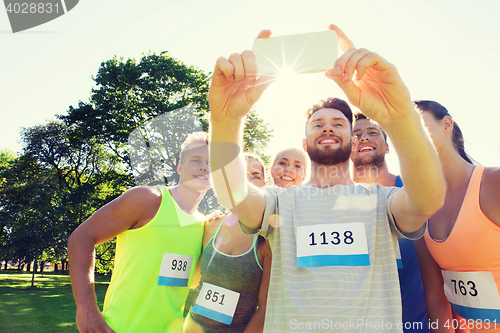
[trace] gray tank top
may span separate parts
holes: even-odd
[[[205,333],[243,332],[256,310],[263,269],[258,259],[257,250],[258,236],[247,236],[254,237],[252,245],[248,251],[239,255],[229,255],[221,252],[214,247],[214,243],[221,228],[225,219],[219,226],[203,250],[200,265],[202,274],[200,284],[196,290],[196,295],[198,295],[204,282],[219,286],[239,293],[240,295],[231,325],[227,325],[197,314],[190,311],[191,318],[198,324],[203,327]]]

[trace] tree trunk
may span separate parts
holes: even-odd
[[[37,270],[36,268],[38,256],[38,248],[36,248],[34,260],[34,265],[33,269],[31,285],[31,289],[34,289],[34,282],[35,274]]]
[[[6,260],[5,259],[4,270],[7,270],[7,265],[8,261]]]
[[[40,272],[42,275],[43,277],[43,274],[45,266],[45,261],[42,261],[40,265]]]
[[[54,262],[54,272],[58,272],[58,263],[56,262]]]
[[[27,265],[27,271],[28,273],[32,271],[30,269],[31,267],[31,262],[28,262]]]

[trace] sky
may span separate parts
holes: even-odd
[[[140,60],[142,53],[168,51],[171,56],[205,71],[212,71],[218,57],[252,48],[253,41],[261,29],[272,29],[273,36],[326,30],[331,22],[337,24],[356,45],[376,52],[395,64],[408,87],[413,99],[431,99],[443,104],[462,128],[466,149],[475,160],[487,166],[500,166],[500,145],[496,135],[500,133],[500,102],[498,98],[500,67],[500,1],[494,0],[378,0],[279,1],[177,0],[85,0],[78,3],[71,11],[52,21],[25,31],[12,34],[6,11],[0,10],[0,148],[21,152],[20,129],[44,123],[55,118],[55,114],[65,114],[70,105],[77,106],[79,101],[88,101],[94,83],[92,79],[101,63],[115,56]],[[256,106],[258,113],[275,132],[266,154],[272,155],[282,148],[300,146],[304,131],[303,113],[311,104],[324,97],[346,97],[334,82],[317,73],[297,75],[275,83],[266,91]],[[388,156],[389,169],[395,174],[399,169],[396,153],[392,151]]]

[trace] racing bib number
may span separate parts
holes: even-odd
[[[500,295],[492,273],[488,271],[468,272],[458,272],[442,270],[444,282],[444,289],[446,297],[456,312],[462,317],[468,319],[484,321],[486,320],[500,322]]]
[[[190,274],[193,257],[189,256],[172,253],[164,253],[162,259],[159,276],[157,284],[162,286],[179,287],[187,287]]]
[[[297,227],[296,239],[297,245],[297,267],[344,266],[366,266],[370,264],[364,222],[354,222],[354,223],[336,224],[322,224]]]
[[[198,314],[213,320],[229,325],[232,323],[233,318],[238,302],[240,294],[231,290],[208,283],[204,282],[193,307],[191,311]]]

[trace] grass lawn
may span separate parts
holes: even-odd
[[[72,293],[69,275],[64,275],[51,273],[35,274],[35,285],[39,288],[32,290],[27,289],[31,284],[31,273],[21,272],[15,270],[0,270],[0,332],[14,332],[18,333],[43,332],[78,332],[75,321],[76,309]],[[97,276],[95,286],[99,307],[102,311],[104,295],[109,283],[109,277],[103,277]]]

